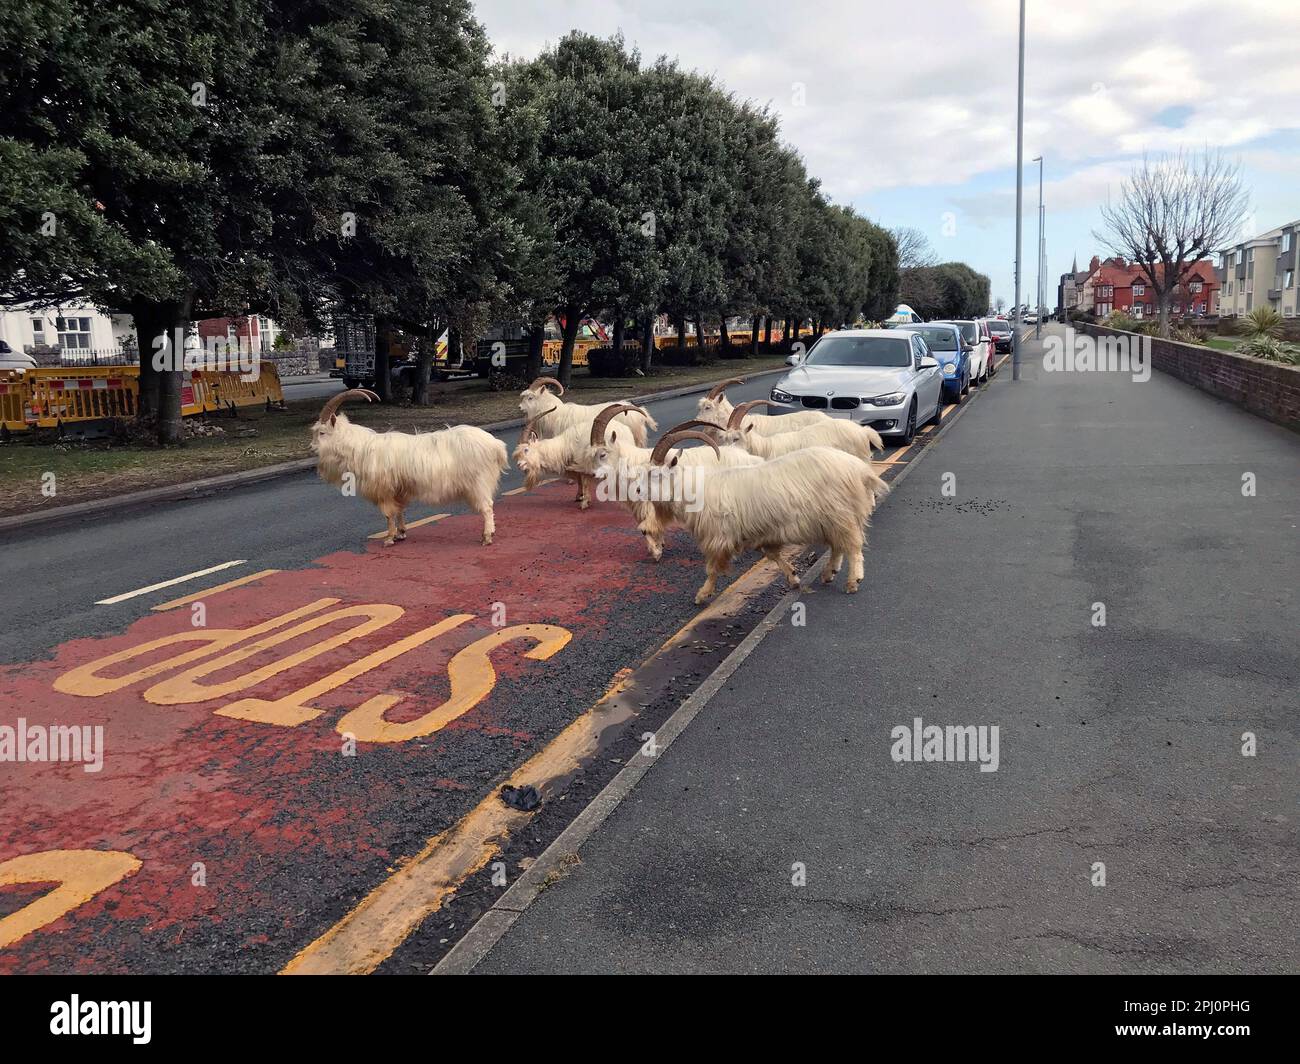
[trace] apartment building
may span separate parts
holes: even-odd
[[[1220,264],[1216,272],[1221,282],[1220,313],[1224,316],[1242,316],[1261,306],[1269,306],[1285,317],[1300,317],[1300,265],[1297,248],[1300,243],[1300,219],[1235,245],[1220,249]]]

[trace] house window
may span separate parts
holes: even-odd
[[[1189,291],[1193,294],[1200,294],[1203,286],[1201,281],[1191,281],[1189,284]]]
[[[66,350],[90,348],[91,319],[87,317],[77,318],[56,318],[56,324],[60,347]]]
[[[1282,241],[1282,252],[1285,253],[1289,252],[1292,248],[1294,235],[1292,231],[1288,231],[1283,234]]]
[[[34,334],[34,338],[37,343],[44,343],[44,323],[43,319],[37,318],[32,320],[32,329]]]
[[[1150,315],[1153,311],[1153,304],[1147,303],[1145,306],[1145,312]]]
[[[1182,311],[1182,303],[1175,303],[1172,308],[1174,313],[1179,315]]]
[[[1139,318],[1143,316],[1143,305],[1140,303],[1135,303],[1132,308],[1134,317]]]
[[[1113,298],[1113,285],[1106,285],[1102,286],[1100,294],[1102,298]]]
[[[1144,296],[1145,286],[1141,284],[1133,284],[1133,296]]]
[[[1284,283],[1283,287],[1288,288],[1294,287],[1294,270],[1287,270],[1284,275]]]
[[[1246,261],[1249,263],[1253,263],[1254,248],[1248,248],[1246,255]]]
[[[1233,295],[1234,289],[1234,284],[1231,280],[1227,282],[1226,294],[1230,296]]]

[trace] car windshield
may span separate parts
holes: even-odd
[[[956,335],[951,327],[923,327],[915,326],[908,330],[920,334],[925,340],[929,348],[933,351],[940,351],[951,352],[957,350],[957,342]]]
[[[964,341],[973,344],[977,342],[978,338],[978,328],[975,322],[958,322],[952,323],[959,327]]]
[[[860,337],[827,336],[822,338],[809,353],[805,361],[806,365],[864,367],[905,367],[911,365],[911,342],[907,336],[901,335],[897,338],[876,336]]]
[[[1011,331],[1009,323],[999,320],[995,320],[988,323],[989,330],[994,333],[1004,333],[1009,334]]]

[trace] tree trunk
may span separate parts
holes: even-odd
[[[376,315],[375,326],[374,391],[384,403],[391,402],[392,396],[389,347],[391,327],[386,319]]]
[[[651,370],[653,354],[655,350],[654,337],[654,323],[655,315],[651,313],[646,313],[642,325],[642,337],[641,368],[643,373],[648,374]]]
[[[614,316],[614,323],[612,345],[613,353],[617,356],[621,357],[623,348],[625,328],[625,320],[621,311],[616,309]]]
[[[137,416],[144,417],[158,413],[161,370],[155,368],[155,355],[162,355],[169,358],[169,346],[156,349],[155,344],[160,334],[170,345],[170,335],[159,305],[153,302],[140,300],[132,303],[131,311],[136,332],[140,364],[138,384]]]
[[[570,383],[574,348],[581,321],[578,310],[574,308],[564,308],[564,322],[562,333],[563,338],[560,361],[557,378],[563,386],[567,389]]]
[[[702,349],[705,345],[705,334],[703,320],[702,318],[696,318],[694,322],[696,333],[696,345]]]
[[[526,327],[529,344],[525,376],[530,382],[541,374],[544,352],[545,330],[545,322]]]
[[[752,356],[757,356],[759,351],[760,323],[759,316],[756,315],[752,318],[751,329],[750,352]]]
[[[765,315],[764,319],[765,341],[764,339],[765,346],[770,347],[772,340],[772,320],[770,315]]]
[[[727,324],[725,312],[720,312],[720,342],[721,348],[725,351],[729,343],[729,337],[727,328]]]
[[[1171,293],[1158,294],[1159,304],[1159,335],[1163,338],[1168,338],[1170,334],[1170,311]]]
[[[679,315],[675,318],[675,323],[677,338],[677,346],[684,349],[687,345],[687,324],[685,316]]]
[[[422,406],[427,405],[429,380],[437,338],[437,330],[431,326],[422,338],[417,359],[416,371],[412,387],[412,401],[414,405]]]

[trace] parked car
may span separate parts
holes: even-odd
[[[1026,324],[1037,324],[1038,320],[1038,316],[1036,312],[1030,311],[1023,315],[1022,322]]]
[[[987,324],[997,352],[1011,352],[1013,334],[1011,324],[1006,320],[998,318],[988,319]]]
[[[956,324],[940,323],[930,323],[923,325],[899,326],[901,330],[911,332],[922,337],[928,349],[939,364],[943,378],[942,382],[944,397],[947,402],[958,404],[969,391],[972,379],[970,352],[963,342],[960,328]]]
[[[978,319],[966,319],[962,320],[949,320],[943,323],[959,326],[964,344],[970,354],[972,383],[976,385],[987,382],[992,359],[992,340],[986,326]]]
[[[25,353],[14,351],[6,341],[0,340],[0,372],[13,370],[23,372],[37,367],[36,359]]]
[[[849,419],[875,428],[882,436],[896,437],[901,444],[911,443],[919,424],[939,421],[943,408],[942,372],[921,335],[905,329],[842,330],[823,335],[804,356],[797,367],[780,379],[770,393],[772,415],[803,409],[820,409],[833,417]]]

